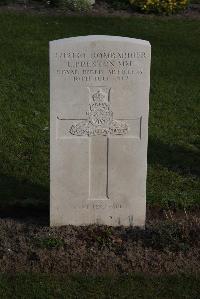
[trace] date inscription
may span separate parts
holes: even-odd
[[[85,210],[93,209],[97,210],[112,209],[119,209],[126,208],[120,203],[108,203],[104,202],[98,203],[100,202],[95,203],[94,202],[90,203],[83,203],[79,206],[74,206],[75,209],[87,209]]]

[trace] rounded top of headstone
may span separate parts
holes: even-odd
[[[123,42],[127,42],[137,44],[139,45],[150,46],[150,42],[145,40],[133,38],[120,36],[116,36],[100,35],[89,35],[87,36],[82,36],[72,37],[61,39],[50,41],[50,43],[62,43],[66,41],[75,43],[75,42],[98,41],[106,41]]]

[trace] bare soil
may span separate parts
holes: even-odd
[[[184,212],[175,213],[171,211],[165,211],[157,209],[148,210],[146,230],[130,227],[121,227],[95,226],[97,225],[79,227],[71,226],[65,226],[57,228],[49,228],[47,221],[49,216],[35,215],[26,215],[14,218],[4,214],[5,218],[0,218],[0,272],[7,272],[11,273],[22,272],[63,273],[76,273],[99,274],[140,272],[154,274],[189,272],[194,273],[200,271],[200,220],[199,213],[192,213]]]
[[[62,9],[56,8],[48,7],[36,1],[28,1],[24,0],[17,4],[13,4],[0,6],[0,11],[11,12],[25,13],[36,14],[48,15],[57,16],[61,15],[74,16],[80,15],[103,16],[110,16],[129,17],[133,16],[154,18],[156,16],[152,14],[143,14],[136,12],[129,8],[122,10],[118,9],[114,9],[107,3],[101,0],[97,0],[95,5],[93,6],[91,11],[87,12],[76,12],[68,10],[67,11]],[[188,9],[181,13],[171,16],[160,16],[163,18],[193,18],[198,19],[200,16],[200,4],[189,5],[191,6]]]

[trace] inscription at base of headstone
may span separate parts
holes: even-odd
[[[151,52],[149,42],[141,40],[123,37],[101,36],[87,36],[83,37],[68,38],[50,42],[50,84],[51,106],[51,151],[50,155],[51,177],[50,190],[51,188],[50,221],[51,225],[75,225],[102,224],[115,226],[122,225],[145,226],[146,204],[147,143],[148,139],[148,120]]]

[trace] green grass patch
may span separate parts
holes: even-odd
[[[149,40],[152,46],[151,91],[150,102],[148,169],[147,192],[147,201],[152,205],[172,206],[189,208],[199,206],[200,198],[199,194],[200,186],[199,172],[200,158],[200,126],[199,122],[200,102],[198,70],[200,45],[199,40],[200,31],[198,20],[151,17],[142,17],[121,18],[48,16],[0,13],[0,38],[1,42],[0,53],[1,57],[0,64],[0,138],[1,142],[0,155],[0,206],[22,206],[26,207],[41,206],[48,207],[49,201],[49,84],[48,41],[73,36],[96,34],[119,35]]]
[[[188,276],[185,275],[163,276],[131,275],[114,277],[110,276],[95,277],[71,276],[58,276],[26,274],[20,274],[16,275],[0,275],[0,295],[1,299],[19,298],[24,299],[30,298],[31,299],[51,299],[55,298],[64,299],[64,298],[71,299],[84,299],[91,298],[95,299],[124,298],[159,299],[195,299],[199,298],[200,288],[200,278],[198,275]]]

